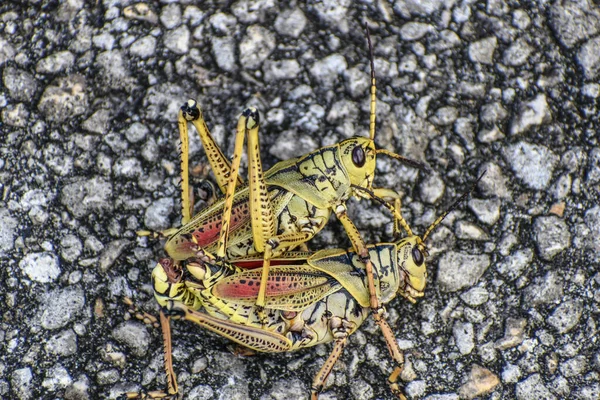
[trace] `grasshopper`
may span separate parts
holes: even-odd
[[[259,150],[259,115],[257,109],[249,108],[242,113],[237,126],[233,159],[230,163],[211,136],[200,109],[194,100],[190,100],[181,108],[178,117],[182,154],[182,227],[171,234],[164,246],[168,256],[176,262],[183,262],[201,252],[221,262],[260,254],[263,265],[260,288],[256,301],[259,310],[265,306],[266,290],[271,260],[303,245],[323,228],[333,211],[345,229],[354,249],[366,264],[371,309],[378,314],[380,306],[376,296],[374,277],[367,247],[358,230],[347,214],[346,201],[351,197],[378,199],[383,197],[394,199],[396,208],[390,208],[399,222],[410,235],[410,229],[399,213],[400,195],[391,189],[373,187],[377,154],[389,156],[410,165],[422,168],[421,164],[383,149],[377,149],[374,143],[375,131],[376,85],[371,40],[367,30],[371,62],[370,116],[369,137],[354,137],[333,145],[323,147],[303,156],[278,163],[267,171],[263,171]],[[225,196],[200,213],[192,217],[188,181],[188,121],[194,125],[199,134],[218,185]],[[238,174],[245,137],[247,141],[249,179],[246,185]]]
[[[267,280],[265,302],[266,322],[260,317],[256,303],[263,274],[259,268],[248,269],[229,262],[218,262],[211,256],[199,253],[179,264],[168,258],[160,261],[153,270],[152,279],[155,297],[161,307],[161,324],[164,340],[167,392],[127,393],[128,398],[177,398],[179,391],[172,363],[170,323],[168,317],[188,320],[254,351],[265,352],[280,352],[291,351],[333,341],[333,350],[314,378],[311,388],[311,399],[317,399],[330,372],[341,355],[349,337],[370,314],[370,291],[364,258],[352,249],[325,249],[314,253],[302,252],[289,252],[279,259],[275,259]],[[377,298],[384,306],[399,295],[414,303],[423,296],[427,278],[425,259],[428,254],[425,241],[437,225],[468,195],[468,191],[429,226],[422,237],[412,234],[395,242],[368,245],[367,250],[372,261]],[[389,325],[383,324],[382,332],[395,366],[388,380],[392,391],[399,399],[406,400],[398,381],[405,360]],[[236,262],[243,265],[253,260]],[[381,315],[373,314],[376,321]]]

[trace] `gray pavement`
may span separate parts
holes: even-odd
[[[414,306],[399,298],[388,305],[389,319],[408,362],[403,377],[408,399],[447,400],[477,398],[531,400],[600,398],[600,204],[600,158],[598,109],[600,62],[600,7],[593,1],[518,2],[492,1],[312,1],[284,5],[272,0],[219,2],[42,1],[0,3],[0,310],[0,397],[4,399],[111,399],[128,390],[163,388],[161,332],[129,318],[121,298],[128,296],[150,313],[158,313],[150,285],[150,272],[163,253],[161,241],[135,237],[138,229],[162,229],[179,224],[177,109],[190,97],[203,106],[208,125],[229,155],[238,114],[249,104],[262,110],[261,149],[267,166],[351,136],[368,134],[369,70],[364,24],[370,25],[378,84],[377,144],[427,164],[431,171],[425,174],[381,156],[376,184],[403,192],[403,213],[414,230],[420,233],[485,171],[470,198],[451,213],[429,240],[429,280],[425,297]],[[183,322],[174,322],[174,355],[180,386],[187,399],[306,399],[312,377],[328,355],[329,345],[292,353],[240,358],[229,353],[226,340]],[[386,378],[393,368],[382,336],[371,320],[356,333],[328,381],[322,399],[392,399]],[[374,203],[350,201],[349,212],[368,242],[391,240],[391,216]],[[349,246],[339,222],[333,221],[309,246],[314,249]],[[196,135],[191,144],[196,186],[206,175],[206,160]]]

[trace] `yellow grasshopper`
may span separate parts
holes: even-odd
[[[181,108],[178,118],[182,150],[182,227],[171,234],[164,247],[169,257],[178,262],[186,260],[201,252],[221,262],[259,254],[263,263],[261,283],[256,302],[259,311],[265,304],[265,293],[271,260],[302,245],[317,234],[327,222],[332,211],[342,223],[355,251],[365,263],[370,297],[370,306],[374,312],[379,312],[379,303],[376,296],[372,268],[367,247],[358,230],[346,212],[346,202],[351,196],[376,199],[384,197],[394,199],[396,206],[390,208],[398,221],[410,235],[410,229],[399,214],[400,195],[390,189],[373,187],[377,154],[386,155],[416,167],[421,165],[384,149],[377,149],[374,143],[376,91],[371,41],[367,31],[371,60],[370,137],[355,137],[316,150],[306,155],[278,163],[264,173],[262,168],[258,144],[259,115],[256,109],[250,108],[243,112],[238,122],[233,161],[229,162],[211,136],[197,103],[191,99]],[[225,195],[213,205],[192,217],[188,181],[188,122],[192,123],[198,132],[220,189]],[[240,162],[246,135],[247,139],[249,179],[245,186],[239,175]]]
[[[230,262],[218,262],[210,256],[200,253],[178,264],[167,258],[160,261],[153,270],[152,279],[155,297],[161,306],[161,324],[164,340],[167,392],[127,393],[125,398],[162,399],[178,399],[179,391],[172,363],[170,323],[168,317],[186,319],[252,350],[262,352],[280,352],[293,351],[323,343],[334,342],[333,350],[314,378],[311,388],[311,399],[317,399],[330,372],[341,355],[349,337],[371,313],[370,292],[364,260],[355,250],[328,249],[315,252],[289,252],[279,259],[274,259],[266,284],[264,311],[266,321],[258,316],[256,303],[262,279],[262,272],[259,268],[247,269]],[[395,242],[366,246],[372,261],[376,297],[381,304],[387,304],[399,294],[413,303],[423,295],[427,277],[425,259],[428,253],[424,242],[439,223],[468,193],[465,193],[454,205],[429,226],[422,237],[412,234]],[[395,366],[388,379],[392,391],[399,399],[406,400],[398,381],[405,359],[388,324],[380,325]],[[375,320],[383,318],[382,313],[373,313]],[[252,260],[239,260],[247,266]]]

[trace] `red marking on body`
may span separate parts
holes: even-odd
[[[207,224],[202,227],[202,230],[196,230],[192,232],[200,247],[207,247],[217,242],[220,236],[222,224],[221,215],[210,220]],[[249,220],[249,213],[248,208],[249,206],[247,202],[241,202],[243,203],[234,204],[232,210],[230,222],[229,234],[233,232]]]

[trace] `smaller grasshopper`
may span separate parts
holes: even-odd
[[[161,306],[161,321],[165,353],[164,358],[167,377],[167,392],[128,393],[127,398],[176,399],[179,392],[172,362],[169,317],[186,319],[254,351],[267,352],[280,352],[291,351],[333,341],[334,347],[330,355],[314,378],[311,390],[311,399],[317,399],[332,368],[341,355],[350,334],[356,331],[370,313],[370,292],[364,260],[355,250],[327,249],[315,253],[301,252],[286,253],[284,258],[275,260],[267,281],[264,311],[267,317],[260,316],[256,301],[261,283],[262,272],[259,268],[245,269],[233,263],[219,262],[199,250],[196,255],[179,264],[168,258],[161,260],[153,270],[152,279],[156,299]],[[467,192],[429,226],[422,237],[412,234],[395,242],[367,246],[373,266],[376,293],[380,303],[387,304],[399,294],[413,303],[423,295],[427,277],[425,258],[428,254],[424,243],[436,226],[467,196]],[[407,400],[398,382],[404,363],[404,357],[388,324],[379,324],[395,366],[388,380],[392,391],[400,400]],[[381,319],[384,315],[373,313],[375,319]]]

